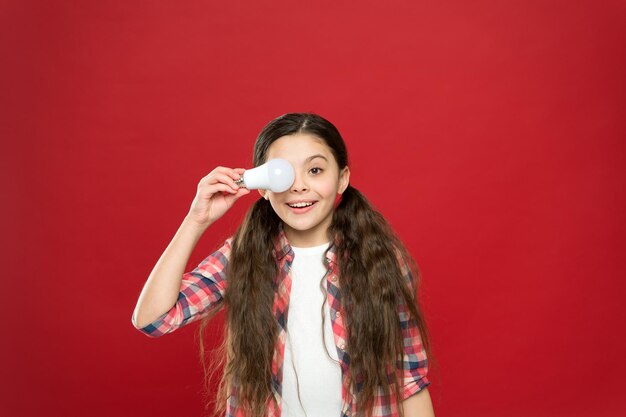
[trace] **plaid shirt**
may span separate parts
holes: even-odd
[[[137,329],[150,337],[159,337],[203,317],[221,304],[227,283],[224,271],[228,261],[233,237],[229,237],[219,249],[205,259],[194,270],[184,274],[178,299],[175,305],[167,312],[150,324]],[[290,271],[294,256],[294,252],[288,242],[281,224],[280,233],[276,241],[273,252],[279,263],[279,274],[276,278],[277,290],[275,294],[273,309],[279,328],[279,333],[272,364],[272,385],[278,406],[274,406],[273,401],[266,414],[269,417],[281,417],[282,369],[286,336],[289,300],[292,278]],[[339,268],[336,262],[336,245],[331,245],[324,260],[328,268],[326,273],[327,295],[335,342],[342,371],[342,408],[341,417],[356,415],[356,394],[352,388],[346,386],[349,375],[349,354],[346,349],[347,330],[344,324],[342,304],[338,276]],[[399,305],[399,314],[404,342],[403,369],[403,387],[400,392],[403,400],[423,389],[430,384],[427,377],[428,363],[417,326],[413,320],[408,320],[409,316],[407,305],[402,301]],[[375,400],[372,417],[395,417],[399,415],[397,407],[393,400],[385,399],[380,388]],[[226,417],[244,417],[243,411],[237,408],[236,389],[228,399]],[[415,289],[412,275],[406,263],[399,257],[402,270],[411,291]],[[131,320],[135,325],[134,315]]]

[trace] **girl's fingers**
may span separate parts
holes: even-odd
[[[235,182],[232,177],[229,176],[225,174],[219,173],[215,173],[212,180],[213,181],[209,180],[210,183],[218,183],[218,182],[222,183],[227,184],[232,188],[236,190],[240,188]]]
[[[236,193],[228,195],[225,195],[224,198],[228,203],[229,204],[233,204],[242,197],[247,194],[250,194],[250,190],[246,188],[240,188]]]
[[[241,170],[240,168],[236,168],[234,169],[226,167],[217,167],[215,171],[226,174],[227,175],[234,179],[239,179],[241,173],[237,170]]]
[[[245,188],[240,188],[237,192],[230,195],[226,195],[225,198],[228,201],[235,201],[241,197],[250,193],[250,190],[249,190]]]
[[[240,168],[236,168],[230,171],[231,179],[232,177],[235,181],[236,180],[240,179],[242,175],[245,170]]]
[[[237,168],[233,169],[225,167],[219,166],[212,171],[207,175],[201,179],[201,184],[205,183],[209,185],[213,184],[222,183],[228,184],[232,189],[237,190],[242,188],[236,184],[235,181],[241,179],[246,169],[241,168]]]
[[[233,194],[237,193],[238,192],[231,187],[225,184],[221,183],[217,183],[215,184],[209,185],[208,190],[209,194],[213,195],[214,194],[218,191],[222,191]]]

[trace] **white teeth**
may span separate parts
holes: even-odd
[[[298,208],[307,207],[311,205],[313,205],[313,203],[297,203],[293,204],[287,204],[291,207]]]

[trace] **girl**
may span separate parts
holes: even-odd
[[[278,117],[262,129],[254,145],[254,167],[276,157],[288,160],[295,169],[295,181],[288,190],[278,193],[259,189],[261,197],[253,204],[233,236],[192,271],[183,273],[189,258],[200,236],[249,190],[235,184],[245,169],[218,167],[201,179],[189,213],[150,275],[140,295],[132,318],[133,326],[150,337],[158,337],[202,318],[201,330],[222,307],[226,307],[225,336],[218,359],[224,366],[215,408],[216,415],[237,416],[406,416],[435,416],[427,388],[430,383],[426,375],[430,353],[427,331],[416,295],[419,282],[419,269],[386,220],[355,187],[350,186],[347,150],[339,131],[329,121],[313,113],[291,113]],[[199,348],[204,359],[202,336]]]

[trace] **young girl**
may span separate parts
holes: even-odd
[[[230,416],[324,416],[434,416],[426,377],[430,352],[427,332],[416,294],[419,282],[419,269],[391,227],[358,190],[348,184],[350,176],[346,146],[335,125],[313,113],[291,113],[278,117],[263,128],[254,145],[254,167],[276,157],[288,160],[296,171],[293,185],[283,193],[259,190],[261,197],[253,204],[233,236],[192,271],[183,273],[189,258],[200,236],[249,190],[235,184],[245,169],[218,167],[201,180],[189,212],[145,284],[132,317],[133,326],[150,337],[158,337],[202,318],[202,328],[222,307],[226,307],[225,340],[219,351],[224,370],[217,395],[215,414]]]

